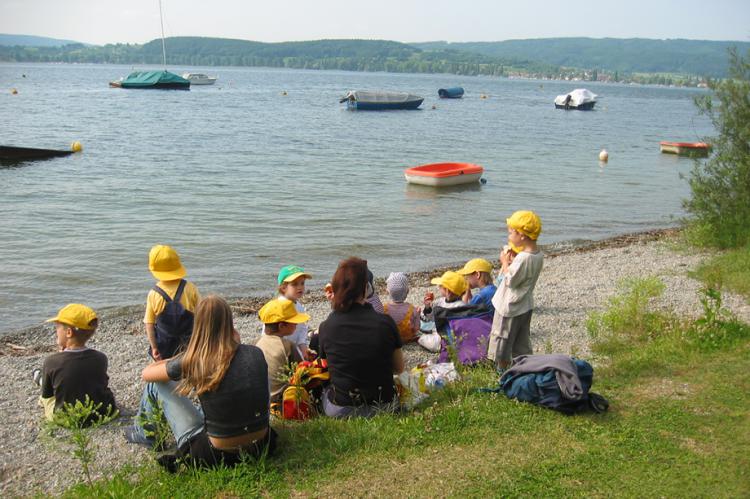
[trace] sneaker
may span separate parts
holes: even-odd
[[[124,436],[127,442],[142,445],[149,447],[153,447],[155,443],[154,439],[145,436],[141,428],[133,425],[134,426],[129,426],[124,429]]]
[[[32,378],[34,383],[40,387],[42,386],[42,370],[38,368],[32,371]]]

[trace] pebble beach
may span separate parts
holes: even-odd
[[[535,353],[565,353],[592,360],[585,323],[589,313],[604,309],[623,278],[656,276],[664,282],[666,289],[657,305],[682,315],[694,317],[700,314],[699,283],[688,274],[709,257],[708,253],[680,250],[672,229],[624,236],[545,252],[545,264],[536,288],[531,330]],[[55,350],[55,338],[49,325],[40,325],[0,336],[0,415],[0,493],[3,497],[59,493],[81,479],[64,443],[49,437],[42,430],[42,413],[37,404],[39,389],[31,380],[31,371],[41,366],[44,357]],[[151,454],[143,447],[126,443],[121,431],[136,411],[143,386],[139,374],[147,362],[147,344],[143,323],[143,306],[100,311],[100,326],[89,345],[108,355],[110,383],[122,415],[118,421],[92,431],[97,457],[92,469],[94,478],[106,477],[124,465],[152,461]],[[261,327],[256,312],[266,299],[257,298],[232,298],[231,302],[235,313],[235,326],[240,332],[243,343],[255,343]],[[311,316],[310,327],[314,330],[327,316],[331,308],[320,290],[309,290],[303,302]],[[429,272],[409,274],[411,287],[408,301],[419,306],[425,293],[435,289],[429,283],[430,278],[440,275],[447,268],[439,268]],[[724,293],[724,305],[744,321],[750,323],[750,306],[740,297]],[[408,368],[438,356],[412,343],[404,348]],[[376,285],[382,302],[389,301],[383,283],[380,279]]]

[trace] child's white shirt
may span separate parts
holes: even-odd
[[[497,313],[505,317],[514,317],[525,313],[533,309],[533,290],[543,267],[543,254],[540,250],[534,253],[523,251],[514,258],[508,269],[508,273],[504,277],[492,299],[492,303]]]

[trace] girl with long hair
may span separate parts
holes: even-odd
[[[398,409],[398,400],[393,383],[393,375],[403,371],[404,363],[401,348],[402,344],[396,324],[390,316],[376,312],[366,300],[368,277],[367,261],[353,257],[340,262],[332,281],[333,293],[332,312],[319,328],[319,347],[321,356],[327,358],[330,374],[330,384],[323,395],[323,407],[326,414],[333,417],[345,417],[356,416],[369,417],[381,410],[392,411]]]
[[[266,362],[260,349],[254,346],[241,344],[239,334],[234,327],[231,310],[226,301],[218,296],[208,296],[198,304],[192,336],[184,353],[171,359],[152,363],[143,370],[142,377],[146,383],[137,420],[146,420],[159,402],[177,442],[178,456],[201,466],[212,466],[221,463],[231,466],[240,461],[243,454],[257,456],[274,450],[276,434],[269,426],[269,387]],[[141,425],[126,428],[126,438],[131,442],[154,445]],[[193,405],[190,396],[199,398],[200,406]]]

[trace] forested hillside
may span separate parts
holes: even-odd
[[[467,75],[516,76],[541,78],[594,80],[691,85],[699,84],[705,77],[724,77],[726,73],[728,47],[737,45],[741,52],[750,49],[750,43],[681,40],[609,39],[572,38],[463,43],[434,42],[415,44],[378,40],[325,40],[298,42],[266,43],[232,39],[192,37],[166,38],[168,66],[256,66],[313,69],[326,69],[423,73],[447,73]],[[110,44],[102,46],[90,46],[76,43],[59,46],[0,45],[0,61],[23,62],[113,63],[133,65],[162,63],[161,39],[144,44]]]
[[[513,40],[498,42],[473,42],[461,43],[431,42],[412,45],[427,50],[439,50],[452,49],[484,54],[491,57],[528,59],[554,66],[594,69],[624,73],[674,73],[723,77],[727,75],[728,61],[728,47],[736,46],[742,54],[750,50],[750,42],[703,41],[678,39],[670,40],[634,39],[551,38],[547,39]]]

